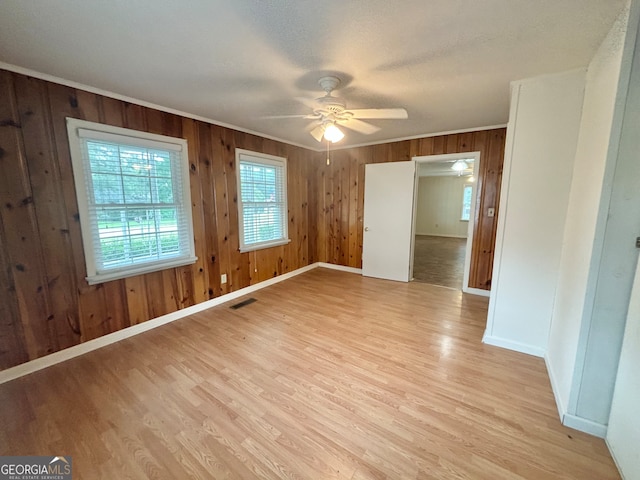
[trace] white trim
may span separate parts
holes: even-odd
[[[114,280],[127,278],[140,275],[193,264],[199,259],[195,255],[188,257],[179,257],[172,261],[166,259],[156,262],[142,264],[135,267],[122,268],[111,271],[105,271],[105,273],[99,273],[95,275],[84,277],[89,285],[94,285],[103,283]],[[91,258],[91,261],[95,266],[95,262]],[[189,238],[193,238],[192,234]]]
[[[86,280],[91,285],[141,274],[196,263],[191,202],[188,151],[187,139],[162,135],[67,117],[66,124],[79,214],[87,276]],[[87,174],[91,170],[83,152],[83,142],[95,137],[115,144],[138,145],[148,148],[166,148],[173,151],[179,156],[179,165],[172,166],[172,181],[180,187],[181,202],[175,199],[180,214],[180,226],[184,221],[185,229],[178,229],[178,237],[187,239],[186,244],[181,243],[181,253],[176,256],[160,258],[152,262],[140,262],[114,268],[108,268],[97,264],[97,253],[95,248],[99,243],[98,222],[92,220],[89,207],[89,198],[94,195],[94,189],[87,180]],[[181,182],[175,182],[174,173],[179,173]],[[154,203],[154,208],[161,205]]]
[[[535,76],[522,79],[513,80],[509,83],[511,87],[523,85],[530,83],[535,83],[546,78],[557,78],[563,76],[572,76],[577,72],[581,72],[586,73],[588,67],[579,67],[560,72],[553,73],[546,73]]]
[[[77,136],[82,139],[87,138],[91,140],[103,141],[107,143],[113,143],[122,144],[157,150],[168,150],[180,152],[187,147],[187,141],[182,138],[167,136],[144,132],[147,135],[131,135],[131,132],[138,132],[139,131],[103,124],[95,123],[73,118],[67,116],[67,125],[69,125],[69,121],[73,121],[77,129]],[[93,128],[82,128],[82,125],[91,126]]]
[[[498,298],[498,290],[497,286],[499,281],[501,270],[506,216],[508,208],[508,203],[511,169],[515,139],[515,123],[518,113],[520,90],[520,84],[511,84],[511,101],[509,117],[509,123],[506,131],[504,161],[502,171],[502,177],[500,191],[500,197],[498,207],[498,214],[494,247],[494,256],[492,270],[492,288],[492,292],[489,303],[485,336],[491,336],[494,328],[495,308]]]
[[[323,151],[323,149],[313,149],[308,146],[263,133],[222,122],[206,117],[171,108],[102,89],[51,75],[0,61],[0,69],[2,69],[74,88],[138,105],[200,121],[245,133],[258,136],[313,151]]]
[[[544,353],[544,359],[552,390],[555,400],[560,420],[562,422],[564,417],[566,413],[566,408],[565,403],[560,395],[560,391],[557,385],[558,385],[547,352]]]
[[[560,420],[564,426],[601,438],[606,438],[607,426],[599,423],[594,422],[567,412],[566,404],[560,395],[560,391],[558,385],[554,372],[547,353],[545,351],[544,359],[552,390],[555,400]]]
[[[470,184],[472,188],[471,210],[472,214],[467,225],[467,233],[466,237],[462,237],[447,235],[447,237],[458,238],[466,238],[465,254],[463,272],[463,280],[461,290],[466,293],[471,293],[469,285],[472,249],[474,237],[474,231],[476,223],[475,208],[476,210],[476,198],[478,194],[478,175],[482,158],[480,150],[471,152],[463,152],[437,155],[415,156],[412,159],[416,166],[416,171],[419,171],[419,164],[424,163],[449,161],[454,160],[473,160],[473,176],[476,180]],[[414,218],[412,226],[411,265],[410,277],[413,277],[413,260],[415,256],[415,248],[414,241],[416,233],[416,213],[418,201],[418,196],[419,186],[417,180],[414,183],[414,199],[413,203],[414,213]],[[446,236],[444,235],[433,235],[436,236]]]
[[[468,238],[467,236],[457,235],[438,234],[432,233],[422,233],[416,232],[415,235],[420,236],[430,236],[446,238],[453,238],[464,239]]]
[[[238,249],[241,253],[252,252],[258,250],[280,246],[289,244],[292,241],[288,238],[279,240],[253,244],[249,246],[242,246]]]
[[[617,468],[619,474],[622,479],[623,480],[630,480],[625,476],[618,460],[616,457],[615,452],[610,443],[608,438],[605,435],[604,440],[609,452]]]
[[[412,161],[419,163],[439,162],[443,162],[457,160],[472,160],[477,163],[479,154],[480,156],[480,151],[473,151],[471,152],[461,152],[446,154],[440,154],[426,155],[416,156],[412,157]],[[474,167],[474,176],[476,173]]]
[[[78,89],[138,105],[177,115],[253,135],[316,152],[325,152],[324,147],[315,148],[278,137],[215,120],[211,118],[186,112],[113,92],[37,71],[0,61],[0,68],[5,70]],[[409,140],[455,134],[489,130],[501,128],[505,128],[507,124],[498,124],[489,126],[470,128],[410,136],[352,145],[345,145],[337,148],[332,145],[333,150],[352,148],[404,141]]]
[[[340,265],[323,262],[318,262],[315,264],[319,267],[325,268],[342,271],[357,274],[362,274],[362,269],[360,268],[351,267]]]
[[[593,315],[595,307],[596,291],[599,286],[600,269],[604,251],[605,236],[608,224],[615,172],[617,167],[620,148],[620,142],[626,110],[626,103],[631,82],[631,74],[636,46],[636,40],[639,29],[639,22],[640,2],[631,2],[618,78],[615,100],[615,107],[610,127],[609,142],[606,155],[606,160],[598,209],[594,236],[591,249],[592,251],[587,278],[587,283],[584,302],[574,370],[569,401],[569,408],[576,412],[580,398],[583,375],[587,358],[587,345],[593,322]]]
[[[475,177],[472,177],[474,180],[473,182],[469,183],[463,185],[463,192],[462,207],[460,215],[460,221],[463,222],[469,222],[471,217],[471,204],[470,207],[469,214],[469,218],[464,218],[465,208],[465,201],[466,193],[467,189],[471,189],[471,203],[473,203],[473,195],[474,191],[473,184],[475,182]]]
[[[486,344],[503,348],[538,357],[544,357],[546,352],[541,348],[536,346],[521,343],[502,338],[488,335],[486,330],[482,342]]]
[[[476,288],[466,287],[468,288],[463,288],[463,293],[466,293],[481,296],[488,297],[486,298],[490,297],[490,290],[485,290]]]
[[[607,433],[607,425],[600,424],[571,414],[565,414],[563,418],[562,424],[567,427],[592,435],[601,438],[605,438]]]
[[[333,150],[339,150],[384,144],[424,138],[430,138],[434,137],[465,133],[475,132],[505,128],[508,124],[499,124],[487,126],[466,128],[462,129],[416,135],[383,140],[382,141],[340,146],[336,147],[333,143],[331,147]],[[322,149],[318,149],[315,151],[325,151]]]
[[[237,192],[237,205],[239,224],[239,250],[243,253],[288,244],[290,241],[288,234],[288,225],[289,221],[288,214],[289,209],[287,188],[288,180],[288,162],[287,158],[243,149],[235,148],[235,165]],[[243,162],[250,163],[276,168],[275,183],[276,191],[280,190],[283,197],[283,207],[280,213],[283,237],[250,244],[245,244],[244,213],[244,201],[242,195],[242,189],[241,170],[240,165]],[[278,186],[278,177],[280,177],[282,185]]]
[[[329,268],[342,269],[337,266],[330,267],[326,264],[315,263],[261,282],[221,296],[144,322],[65,349],[37,359],[0,371],[0,384],[4,383],[79,356],[117,342],[202,311],[283,281],[321,266]]]

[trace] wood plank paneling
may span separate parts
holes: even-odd
[[[362,247],[364,192],[364,164],[409,160],[415,156],[419,156],[480,151],[481,165],[478,181],[474,237],[471,256],[470,287],[489,290],[491,286],[491,280],[505,139],[505,128],[491,130],[437,136],[363,147],[344,149],[331,152],[331,163],[328,167],[324,161],[326,153],[318,153],[311,181],[316,184],[312,188],[319,193],[314,197],[318,203],[313,208],[316,222],[313,233],[316,258],[321,261],[360,268],[362,264]],[[490,206],[496,209],[494,217],[488,217],[487,210]],[[350,177],[348,183],[344,176]]]
[[[52,129],[46,87],[44,83],[24,77],[19,77],[14,81],[23,138],[30,139],[24,142],[25,155],[29,169],[29,180],[31,185],[37,225],[40,232],[43,264],[47,283],[46,287],[49,307],[47,319],[51,331],[55,332],[56,338],[53,342],[56,349],[62,349],[78,343],[78,336],[71,326],[77,324],[77,302],[73,289],[73,260],[70,254],[67,219],[64,202],[57,201],[62,197],[60,175],[54,143],[55,134]]]
[[[505,129],[433,137],[332,151],[330,165],[326,164],[327,153],[312,151],[76,89],[0,70],[0,211],[2,248],[0,286],[1,319],[0,324],[0,368],[6,368],[247,286],[318,261],[362,267],[364,168],[367,163],[409,160],[412,156],[480,150],[482,157],[472,258],[471,287],[489,289],[497,217],[486,217],[486,208],[498,205],[504,145]],[[92,286],[88,285],[72,168],[66,130],[66,116],[184,138],[189,146],[190,188],[197,262],[191,265]],[[288,161],[288,221],[290,244],[249,253],[240,253],[235,162],[235,147],[286,157]],[[221,273],[227,273],[227,284],[220,284]]]
[[[28,359],[23,326],[20,322],[20,317],[18,308],[17,299],[11,292],[15,292],[15,286],[13,281],[12,268],[5,248],[0,248],[0,291],[4,301],[0,302],[0,369],[27,361]],[[0,222],[0,246],[7,245],[2,222]]]
[[[2,358],[11,361],[20,357],[35,358],[55,351],[57,336],[48,319],[51,314],[43,253],[30,179],[30,173],[24,147],[14,76],[6,72],[0,72],[0,96],[3,100],[0,104],[0,180],[1,210],[4,236],[2,248],[10,264],[10,289],[2,291],[1,303],[16,303],[18,307],[19,320],[22,326],[23,339],[6,340],[2,343],[24,344],[25,352],[14,352]],[[2,337],[18,333],[16,328],[3,332]]]
[[[84,341],[89,340],[247,286],[260,280],[305,266],[309,261],[309,205],[317,205],[309,197],[307,164],[315,159],[315,152],[76,89],[0,70],[0,238],[2,250],[0,259],[0,369],[4,369]],[[156,272],[92,286],[88,285],[66,126],[66,116],[188,139],[190,188],[197,262],[193,265]],[[255,255],[239,253],[235,147],[288,157],[289,166],[289,215],[292,242],[288,245],[264,250]],[[228,284],[220,285],[220,273],[227,273]]]

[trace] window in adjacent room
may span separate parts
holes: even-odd
[[[463,196],[461,218],[462,221],[469,221],[470,219],[471,208],[472,198],[472,193],[473,189],[472,185],[465,185],[463,189]]]
[[[287,162],[285,158],[244,150],[236,149],[236,167],[238,186],[238,202],[240,233],[240,251],[245,252],[289,243],[287,227]]]
[[[88,283],[93,284],[194,263],[196,259],[194,247],[186,140],[153,134],[68,118],[67,125],[86,261]]]

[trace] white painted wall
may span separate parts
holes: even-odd
[[[638,375],[638,366],[640,366],[640,261],[636,268],[635,280],[631,296],[619,366],[617,376],[606,440],[619,468],[625,479],[629,480],[640,479],[640,416],[638,412],[640,397],[640,375]]]
[[[419,177],[416,217],[416,235],[432,235],[463,238],[467,238],[468,221],[461,221],[463,191],[464,185],[469,184],[470,177],[446,176]]]
[[[563,414],[567,412],[574,371],[587,288],[587,283],[594,244],[594,240],[609,148],[614,112],[616,105],[622,58],[628,15],[628,8],[620,16],[592,59],[587,70],[584,101],[565,226],[557,289],[553,311],[546,360],[559,409]]]
[[[575,416],[604,425],[608,422],[627,314],[638,254],[635,244],[635,238],[640,235],[640,38],[637,34],[640,20],[640,1],[633,0],[621,74],[621,79],[625,75],[627,51],[631,56],[625,107],[620,109],[621,125],[612,135],[612,140],[616,139],[615,161],[611,161],[612,183],[602,190],[606,200],[601,202],[596,237],[596,244],[599,250],[593,257],[588,288],[589,293],[585,307],[590,309],[589,316],[584,314],[569,409],[574,409]]]
[[[499,214],[493,277],[485,342],[540,356],[546,351],[559,271],[565,223],[582,109],[585,75],[584,69],[515,82],[512,86],[512,103],[507,138]]]

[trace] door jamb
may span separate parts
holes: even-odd
[[[411,256],[410,267],[410,278],[413,279],[413,261],[415,254],[415,244],[416,216],[418,195],[419,179],[419,164],[422,163],[447,161],[474,158],[474,166],[473,170],[474,182],[472,182],[472,194],[471,213],[467,233],[467,240],[465,252],[465,259],[462,289],[463,293],[470,293],[489,297],[489,292],[484,290],[469,287],[469,283],[471,260],[471,253],[473,242],[473,238],[476,222],[476,202],[478,183],[478,173],[480,169],[481,156],[480,151],[447,154],[420,156],[415,156],[411,158],[416,164],[416,175],[414,183],[414,192],[413,211]]]

